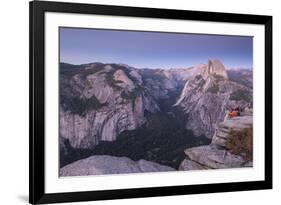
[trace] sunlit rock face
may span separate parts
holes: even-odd
[[[187,121],[186,128],[194,131],[196,136],[204,135],[209,138],[212,138],[216,125],[224,119],[227,109],[238,106],[242,108],[252,103],[252,89],[236,82],[229,80],[229,79],[224,66],[219,60],[209,60],[209,64],[197,66],[190,79],[186,83],[177,101],[173,106],[178,107],[186,114]]]
[[[226,79],[228,79],[228,76],[225,68],[221,61],[220,61],[217,59],[212,59],[214,60],[209,60],[208,63],[208,69],[207,67],[208,73],[209,75],[213,75],[220,76]]]
[[[129,69],[117,64],[112,65],[98,64],[90,64],[92,65],[83,66],[79,69],[76,69],[72,75],[61,75],[60,96],[60,136],[69,140],[71,146],[75,148],[92,148],[101,141],[111,141],[115,140],[118,134],[125,130],[133,130],[141,126],[146,120],[144,113],[149,112],[153,113],[160,110],[154,99],[150,96],[142,85],[142,79],[136,70]],[[63,72],[67,69],[63,67]]]

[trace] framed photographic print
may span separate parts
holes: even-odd
[[[160,196],[265,189],[272,189],[272,16],[161,9],[34,1],[30,3],[30,203],[34,204]]]

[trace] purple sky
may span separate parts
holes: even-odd
[[[187,67],[201,63],[207,63],[208,59],[215,58],[220,59],[227,68],[235,67],[246,68],[252,68],[252,60],[253,44],[252,37],[212,35],[188,34],[163,33],[155,32],[145,32],[125,31],[105,30],[74,28],[60,28],[60,62],[76,64],[81,64],[93,62],[112,63],[122,63],[141,68],[164,68]]]

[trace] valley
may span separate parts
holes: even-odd
[[[60,168],[69,166],[73,163],[95,156],[109,156],[121,158],[125,157],[135,161],[144,160],[166,166],[176,170],[183,169],[182,163],[186,158],[186,149],[212,145],[216,132],[217,126],[224,121],[227,110],[233,107],[252,108],[252,70],[227,70],[219,59],[211,59],[205,64],[201,64],[186,68],[159,69],[135,68],[122,64],[110,64],[94,63],[78,65],[73,65],[64,63],[60,63],[60,126],[59,138],[60,146]]]

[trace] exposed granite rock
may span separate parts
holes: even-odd
[[[217,146],[212,144],[212,145],[203,146],[191,148],[185,150],[185,155],[186,153],[187,158],[204,166],[212,169],[229,168],[236,167],[240,167],[244,162],[243,158],[241,156],[235,155],[232,154],[225,149],[223,149]]]
[[[193,73],[192,78],[187,81],[183,89],[179,98],[174,106],[178,107],[186,114],[187,118],[186,128],[193,130],[194,134],[198,136],[203,135],[211,139],[214,134],[215,128],[219,122],[223,121],[227,109],[238,106],[242,108],[252,103],[252,89],[245,86],[229,80],[224,67],[218,60],[211,60],[208,65],[199,65]]]
[[[202,165],[194,161],[188,159],[184,159],[186,160],[183,160],[179,167],[179,170],[190,170],[188,171],[195,170],[201,170],[208,169],[208,167]]]
[[[220,76],[226,79],[228,79],[228,76],[226,70],[224,66],[221,62],[221,61],[217,59],[213,59],[208,61],[208,74]]]
[[[225,121],[219,124],[212,139],[212,144],[215,144],[220,146],[225,147],[225,143],[227,138],[229,134],[232,130],[240,130],[242,129],[251,127],[253,123],[253,119],[252,115],[244,115],[246,116],[242,116],[231,118],[225,119]]]
[[[83,67],[71,76],[67,76],[61,75],[60,88],[61,93],[60,98],[60,136],[69,140],[71,146],[75,148],[92,148],[101,141],[111,141],[115,140],[118,134],[125,130],[133,130],[141,126],[146,120],[144,115],[145,111],[154,113],[160,110],[155,101],[141,85],[142,81],[136,70],[130,70],[126,67],[115,64],[110,65],[100,64],[90,64]]]
[[[120,70],[115,71],[113,77],[114,75],[114,78],[116,85],[122,87],[124,89],[125,87],[128,91],[132,91],[136,88],[133,82],[126,74],[123,70],[119,69]]]
[[[60,176],[78,176],[93,175],[116,174],[134,173],[151,172],[172,171],[176,171],[173,168],[148,161],[144,160],[134,161],[126,157],[118,157],[103,155],[99,155],[95,156],[92,156],[88,158],[77,161],[71,164],[65,166],[60,169]]]
[[[231,130],[242,130],[246,128],[252,128],[252,120],[253,120],[252,116],[243,116],[239,117],[235,117],[230,119],[226,119],[224,122],[220,123],[213,137],[212,143],[209,145],[190,148],[185,150],[186,159],[183,161],[179,167],[179,170],[192,170],[213,169],[228,168],[249,167],[253,166],[252,161],[245,160],[241,155],[232,154],[226,147],[225,142],[228,137]]]
[[[163,112],[162,108],[175,104],[186,116],[187,121],[186,125],[186,129],[191,129],[196,136],[204,135],[209,138],[213,136],[216,125],[224,119],[226,108],[235,105],[245,106],[247,103],[251,103],[252,95],[252,90],[238,83],[229,80],[223,64],[218,59],[213,59],[206,64],[202,64],[188,68],[158,69],[138,69],[122,64],[110,64],[94,63],[79,65],[73,65],[61,63],[60,74],[60,136],[69,140],[70,145],[75,148],[83,148],[90,149],[94,147],[101,141],[114,141],[119,134],[126,130],[134,130],[145,124],[148,120],[144,113],[150,113]]]

